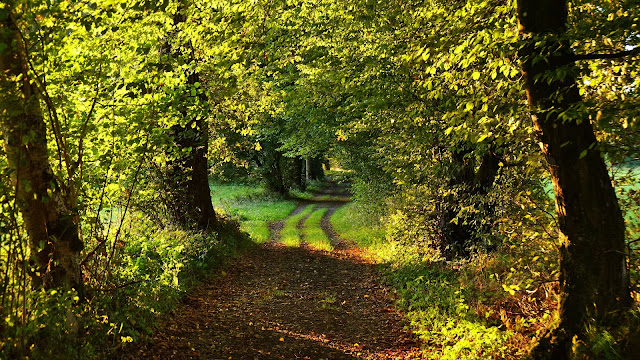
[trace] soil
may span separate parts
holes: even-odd
[[[245,253],[219,276],[195,289],[185,297],[182,305],[163,319],[152,340],[126,355],[128,359],[401,359],[420,359],[419,345],[416,337],[405,329],[407,322],[403,315],[393,307],[392,294],[381,282],[380,274],[361,249],[343,239],[332,229],[329,218],[343,202],[317,202],[319,207],[329,207],[328,211],[322,221],[322,226],[336,248],[330,252],[314,249],[304,244],[299,248],[288,248],[279,242],[280,222],[270,224],[272,235],[271,241]]]

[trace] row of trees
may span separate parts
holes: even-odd
[[[270,44],[261,71],[254,74],[284,93],[276,115],[282,122],[265,121],[257,133],[278,130],[279,148],[297,156],[311,149],[332,148],[349,168],[357,170],[356,196],[372,202],[395,198],[382,204],[388,214],[398,210],[406,215],[396,237],[440,250],[449,258],[469,255],[472,251],[496,249],[508,237],[503,224],[516,223],[518,218],[538,218],[528,226],[558,232],[560,297],[557,324],[532,352],[534,358],[571,358],[576,337],[581,338],[592,321],[606,327],[632,306],[627,259],[629,237],[607,166],[637,158],[636,135],[637,109],[638,34],[633,23],[638,14],[633,2],[598,3],[534,2],[435,1],[429,2],[361,2],[353,4],[301,4],[295,7],[282,6],[270,25]],[[554,186],[557,228],[544,224],[550,211],[544,187],[548,181]],[[416,237],[406,238],[416,228],[423,229]]]
[[[103,114],[110,108],[131,106],[130,98],[148,102],[151,92],[149,85],[140,81],[139,74],[118,78],[112,73],[120,70],[117,63],[110,65],[95,52],[84,53],[85,46],[107,45],[114,27],[122,25],[109,18],[102,23],[97,20],[112,11],[126,17],[126,10],[118,3],[114,8],[90,9],[63,2],[54,6],[15,1],[6,3],[2,9],[2,64],[3,108],[2,127],[7,168],[14,187],[15,205],[20,214],[29,238],[30,249],[35,266],[31,271],[36,286],[53,287],[68,286],[83,294],[82,272],[79,255],[84,248],[82,237],[81,219],[97,209],[87,209],[91,201],[82,202],[79,198],[96,195],[85,188],[100,185],[94,179],[112,171],[113,160],[108,158],[121,154],[111,153],[108,144],[99,144],[101,134],[91,134],[110,127]],[[112,141],[137,146],[135,150],[141,157],[128,186],[135,187],[144,160],[150,153],[150,141],[160,142],[164,165],[153,172],[164,191],[164,203],[175,221],[182,226],[205,230],[219,230],[209,194],[207,160],[208,132],[202,111],[207,108],[207,96],[200,88],[199,75],[191,43],[177,37],[175,29],[184,23],[186,5],[179,3],[173,11],[173,25],[164,36],[155,39],[164,43],[158,47],[155,64],[145,59],[146,71],[169,73],[175,78],[170,90],[160,96],[171,96],[156,103],[134,104],[146,107],[160,106],[164,121],[151,125],[146,115],[138,119],[122,118],[124,127],[138,127],[139,133],[127,139],[117,139],[112,132]],[[68,88],[68,81],[78,86],[94,87],[93,92],[74,92]],[[84,56],[97,58],[96,68],[88,68],[88,63],[77,63]],[[55,21],[65,15],[82,17],[60,24]],[[109,161],[105,166],[90,166],[92,161]],[[79,52],[64,60],[64,55],[53,56],[71,51]],[[85,37],[94,37],[95,44],[86,44]],[[88,159],[87,150],[92,151],[94,158]],[[91,95],[90,100],[74,98]],[[137,15],[149,9],[140,8]],[[32,24],[38,24],[39,28],[31,29]],[[51,150],[58,156],[50,157]],[[47,142],[52,136],[55,142]],[[84,26],[81,30],[73,27]]]
[[[635,256],[607,167],[638,157],[638,1],[582,2],[548,1],[354,1],[168,1],[158,2],[113,0],[93,3],[11,0],[0,7],[2,135],[3,215],[0,222],[9,232],[2,239],[9,259],[26,228],[33,265],[24,264],[37,287],[69,286],[81,293],[88,280],[84,267],[115,250],[120,231],[110,232],[101,212],[106,208],[140,211],[160,223],[169,221],[194,230],[220,232],[224,227],[209,199],[208,169],[231,180],[250,174],[260,177],[276,192],[285,193],[291,188],[304,189],[304,179],[319,177],[324,157],[331,156],[356,173],[355,198],[389,220],[389,238],[454,259],[480,251],[493,251],[512,241],[552,244],[555,239],[547,233],[559,230],[561,293],[556,326],[531,353],[534,358],[570,358],[574,336],[580,337],[593,319],[605,325],[632,306],[627,254]],[[556,230],[545,186],[552,182],[556,204]],[[623,202],[625,212],[636,199],[631,196]],[[513,232],[514,223],[524,228]]]

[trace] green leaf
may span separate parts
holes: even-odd
[[[471,111],[474,107],[474,105],[472,101],[468,101],[470,102],[467,102],[465,107],[465,111]]]
[[[580,159],[584,158],[587,154],[588,153],[588,149],[583,150],[580,154],[579,159]]]

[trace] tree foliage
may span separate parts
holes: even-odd
[[[638,247],[638,110],[639,8],[637,0],[567,2],[562,31],[520,31],[516,1],[474,0],[383,1],[237,0],[106,0],[93,2],[14,0],[0,4],[0,57],[11,56],[23,42],[24,67],[15,73],[3,59],[0,170],[2,294],[1,315],[26,328],[28,315],[16,305],[36,304],[37,295],[27,294],[34,271],[47,272],[47,258],[37,270],[28,260],[39,251],[40,242],[28,245],[28,217],[22,204],[21,177],[12,146],[41,145],[53,179],[43,190],[50,197],[60,191],[65,213],[85,247],[75,255],[89,300],[128,285],[133,253],[147,254],[143,239],[156,232],[211,230],[206,224],[217,215],[197,200],[208,200],[204,158],[213,178],[235,181],[261,181],[280,194],[305,187],[305,174],[318,173],[326,158],[352,172],[355,202],[386,229],[386,241],[394,245],[396,261],[422,264],[456,264],[493,253],[515,270],[501,278],[508,294],[542,304],[556,293],[564,300],[572,287],[544,287],[556,283],[566,266],[556,264],[563,246],[557,239],[567,222],[562,211],[554,215],[553,203],[581,186],[572,184],[552,195],[551,184],[558,172],[547,173],[545,157],[538,147],[548,133],[530,115],[548,116],[551,129],[573,122],[592,125],[594,140],[579,149],[576,162],[602,159],[597,183],[613,183],[622,212],[618,219],[617,266],[626,258],[631,290],[636,299],[640,282]],[[27,129],[12,140],[14,121],[5,100],[27,77],[35,95],[30,105],[41,109],[42,127]],[[553,106],[529,108],[532,84],[546,87]],[[578,320],[577,341],[588,346],[592,314]],[[521,69],[555,62],[560,51],[566,63],[547,67],[530,78]],[[542,328],[551,327],[546,308],[527,315]],[[607,227],[580,212],[572,218],[584,218],[580,229]],[[542,334],[530,328],[518,333],[530,343]],[[561,153],[571,148],[575,129],[558,145]],[[581,100],[565,105],[563,85]],[[197,171],[199,195],[189,194]],[[16,345],[11,354],[26,355],[27,349]],[[221,219],[217,232],[234,227]],[[624,352],[626,344],[622,339],[612,347]],[[19,327],[0,327],[2,333]],[[576,171],[558,164],[568,174]]]

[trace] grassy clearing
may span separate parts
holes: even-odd
[[[212,199],[217,212],[223,213],[240,222],[242,230],[247,232],[255,243],[262,243],[269,240],[270,232],[268,226],[268,222],[278,221],[287,217],[296,207],[296,203],[293,201],[270,196],[263,187],[257,186],[230,184],[210,184],[212,191]]]
[[[285,225],[281,232],[281,242],[290,247],[299,247],[301,242],[300,233],[298,226],[299,222],[311,213],[315,207],[315,205],[308,205],[302,212],[294,216],[289,217],[285,222]]]
[[[210,184],[212,199],[213,204],[225,204],[232,203],[239,200],[243,200],[255,198],[261,198],[267,195],[266,189],[261,186],[237,184],[215,184]]]
[[[322,218],[328,210],[327,208],[317,210],[311,214],[304,224],[303,231],[305,241],[311,246],[315,248],[324,250],[329,251],[333,250],[329,239],[321,227],[321,222]]]

